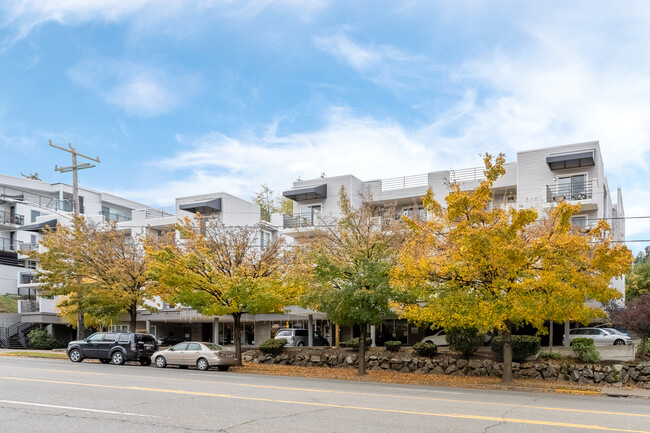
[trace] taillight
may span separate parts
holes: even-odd
[[[130,345],[131,351],[136,351],[136,344],[134,340]]]

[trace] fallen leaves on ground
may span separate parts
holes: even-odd
[[[515,380],[513,384],[508,386],[501,384],[501,379],[497,378],[423,374],[403,373],[395,371],[369,371],[363,376],[358,376],[356,368],[305,367],[271,364],[264,364],[249,362],[240,367],[232,367],[231,371],[241,373],[315,378],[320,379],[349,380],[355,381],[418,385],[451,387],[512,390],[523,390],[543,392],[557,392],[582,394],[586,393],[593,394],[600,394],[601,387],[568,384],[564,382],[555,382],[532,380]]]

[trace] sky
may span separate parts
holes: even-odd
[[[294,180],[352,173],[364,181],[481,165],[481,153],[505,153],[508,161],[515,161],[517,151],[594,140],[599,140],[610,190],[622,187],[626,216],[650,216],[650,6],[647,2],[575,1],[375,1],[331,2],[323,0],[190,1],[150,0],[0,0],[0,174],[38,173],[44,181],[71,183],[70,175],[54,172],[54,165],[70,165],[69,155],[48,146],[48,140],[64,148],[70,142],[80,153],[101,159],[96,168],[80,171],[80,184],[157,207],[171,206],[175,197],[222,191],[247,199],[265,183],[277,192],[290,189]],[[628,240],[650,240],[650,219],[633,218],[626,221]],[[635,252],[650,244],[629,242]]]

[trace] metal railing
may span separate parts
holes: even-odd
[[[40,312],[39,303],[36,301],[20,300],[18,302],[18,312],[21,313]]]
[[[449,170],[449,180],[453,183],[465,181],[480,180],[486,180],[485,173],[484,174],[485,168],[483,167],[474,167],[472,168],[461,169],[455,170]]]
[[[410,176],[386,179],[380,180],[381,187],[381,191],[395,190],[415,187],[428,186],[428,174],[419,174]]]
[[[591,199],[592,197],[592,188],[590,184],[585,183],[580,185],[575,185],[571,184],[565,185],[546,185],[547,193],[547,202],[570,201],[575,201]]]
[[[28,344],[26,334],[28,332],[36,326],[31,323],[18,322],[8,327],[0,327],[0,345],[6,348],[11,348],[11,340],[14,336],[19,345],[23,348],[27,348]]]
[[[174,216],[176,214],[172,211],[166,210],[163,208],[159,209],[146,209],[145,214],[145,219],[152,219],[168,217]]]
[[[24,225],[24,216],[22,215],[13,213],[9,211],[2,211],[0,214],[0,224],[23,225]]]
[[[21,244],[18,249],[22,252],[37,251],[39,248],[39,243],[35,242],[33,243],[25,242],[21,242]]]
[[[20,274],[20,284],[32,284],[37,283],[36,276],[33,274]]]
[[[102,215],[107,222],[127,222],[132,220],[132,218],[130,214],[124,214],[116,212],[102,211],[100,211],[100,215]]]
[[[23,243],[20,241],[11,240],[6,238],[0,238],[0,251],[16,251],[22,248]]]
[[[307,212],[290,215],[283,215],[283,228],[289,228],[310,227],[314,226],[315,216],[318,213],[312,212]]]

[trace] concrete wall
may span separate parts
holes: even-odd
[[[5,265],[0,265],[0,295],[9,294],[17,294],[17,273],[25,268]]]

